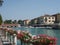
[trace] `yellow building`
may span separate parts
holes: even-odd
[[[28,20],[24,20],[24,25],[27,26],[28,26],[28,25],[30,21],[31,20],[26,19]]]
[[[55,20],[55,17],[50,15],[43,15],[45,16],[41,16],[39,21],[41,25],[42,24],[54,24]]]

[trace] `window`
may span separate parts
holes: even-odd
[[[51,20],[48,21],[51,22]]]
[[[47,22],[47,16],[45,19],[45,22]]]
[[[54,20],[51,21],[54,22]]]

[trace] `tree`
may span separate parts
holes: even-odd
[[[2,22],[2,17],[0,13],[0,25],[1,25],[3,21]],[[0,0],[0,6],[2,6],[3,0]]]
[[[5,19],[4,24],[12,24],[12,20],[6,20]]]
[[[17,24],[17,20],[15,20],[11,22],[14,24]]]
[[[3,21],[2,18],[1,13],[0,15],[0,25],[1,25]]]
[[[40,24],[40,17],[38,17],[37,20],[37,24]]]
[[[2,6],[3,0],[0,0],[0,6]]]
[[[18,20],[18,24],[22,25],[20,26],[24,25],[23,21],[22,20]]]
[[[33,18],[29,23],[30,26],[33,26],[35,23]]]

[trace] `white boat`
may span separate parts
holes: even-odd
[[[34,27],[30,26],[27,28],[41,28],[52,29],[52,27]]]

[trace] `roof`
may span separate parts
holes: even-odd
[[[39,16],[42,17],[54,17],[54,16],[46,14],[43,16]]]

